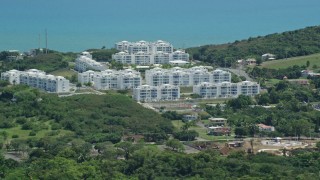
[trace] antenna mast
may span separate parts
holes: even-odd
[[[41,46],[40,41],[41,43],[41,36],[39,32],[38,37],[38,45],[40,47],[38,47],[40,51]]]
[[[45,29],[46,43],[46,54],[48,54],[48,45],[47,42],[48,44],[47,39],[47,29]]]

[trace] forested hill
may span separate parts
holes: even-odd
[[[264,36],[252,37],[246,40],[236,41],[232,43],[216,45],[208,45],[197,47],[192,48],[188,48],[187,51],[193,59],[216,64],[222,66],[226,65],[230,66],[232,62],[234,62],[239,59],[251,57],[258,59],[260,59],[261,55],[267,53],[271,53],[276,55],[278,59],[289,57],[293,57],[307,55],[316,53],[320,53],[320,26],[314,26],[298,30],[290,31],[282,33],[277,33]]]

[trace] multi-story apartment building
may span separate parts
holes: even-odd
[[[31,70],[24,71],[12,70],[5,72],[1,73],[1,79],[9,81],[12,84],[23,84],[36,88],[49,92],[54,92],[59,93],[68,92],[70,91],[69,80],[68,80],[61,76],[46,75],[45,71],[41,71],[36,69],[29,69]]]
[[[167,64],[171,61],[189,61],[189,54],[184,52],[185,51],[180,50],[173,52],[173,47],[170,43],[160,40],[154,42],[148,42],[144,41],[134,42],[123,41],[115,44],[116,49],[121,51],[112,55],[112,59],[118,62],[125,64],[137,64],[141,65],[154,64]]]
[[[101,71],[106,69],[106,67],[102,64],[92,59],[92,55],[88,52],[82,52],[77,58],[75,61],[75,70],[77,70],[79,72],[84,72],[88,70],[96,70]]]
[[[93,85],[95,89],[100,90],[118,89],[119,86],[118,81],[118,73],[112,70],[105,70],[107,71],[97,72],[95,73],[93,77]]]
[[[151,52],[151,48],[149,42],[148,42],[141,40],[141,41],[134,43],[131,44],[128,48],[128,52],[131,54],[135,54],[139,52],[149,53]]]
[[[127,52],[121,51],[121,52],[113,54],[112,56],[112,60],[113,59],[120,63],[125,64],[135,64],[135,62],[134,55],[130,54]]]
[[[148,42],[141,40],[142,41],[134,42],[122,41],[115,44],[115,48],[119,51],[126,51],[130,53],[130,54],[134,54],[141,51],[146,53],[150,53],[152,54],[160,51],[166,53],[172,53],[173,51],[173,45],[168,42],[164,42],[166,41],[159,40],[155,42]]]
[[[141,51],[139,52],[138,52],[134,54],[133,53],[134,60],[134,64],[141,65],[147,65],[152,64],[151,61],[153,61],[153,55],[146,52]]]
[[[123,41],[119,42],[115,44],[115,48],[119,51],[128,51],[129,47],[131,44],[131,42],[126,41]]]
[[[120,71],[118,79],[118,84],[119,89],[131,89],[137,87],[141,85],[141,76],[140,72],[135,71],[131,69],[125,69],[127,70]]]
[[[120,71],[112,70],[107,70],[99,72],[89,71],[88,71],[82,73],[78,73],[78,81],[83,84],[86,83],[90,82],[92,83],[94,88],[99,90],[120,89],[131,89],[135,87],[137,87],[141,85],[141,76],[140,72],[139,72],[129,69]]]
[[[161,68],[153,68],[155,69],[147,70],[145,72],[145,76],[146,84],[148,85],[155,86],[159,86],[163,84],[170,84],[170,74],[169,72],[164,70]]]
[[[20,73],[22,72],[14,69],[12,70],[10,70],[6,72],[1,73],[1,80],[7,81],[11,84],[15,85],[16,84],[20,84]]]
[[[96,72],[91,70],[87,70],[89,71],[86,71],[82,73],[78,73],[78,82],[81,82],[83,84],[88,83],[90,83],[88,82],[93,83],[93,78]]]
[[[160,52],[169,53],[167,54],[173,53],[173,48],[172,44],[168,43],[170,42],[161,41],[163,40],[159,40],[154,43],[152,43],[151,48],[153,52],[152,53]]]
[[[255,82],[247,81],[243,81],[239,83],[240,89],[240,94],[248,95],[252,96],[250,95],[255,95],[260,93],[260,85]]]
[[[224,82],[220,83],[206,83],[208,82],[203,83],[193,86],[193,93],[200,95],[203,98],[211,98],[232,97],[237,97],[242,94],[244,95],[253,96],[259,94],[260,90],[260,85],[255,82],[245,81],[237,83]]]
[[[170,61],[180,60],[181,61],[189,61],[189,54],[184,51],[180,50],[177,50],[170,54]]]
[[[158,51],[153,54],[153,58],[150,58],[154,60],[150,62],[153,64],[168,64],[170,60],[170,54],[167,52],[162,51]]]
[[[170,81],[169,84],[181,86],[190,86],[190,73],[185,71],[183,71],[185,70],[179,67],[175,67],[173,68],[172,68],[170,73],[169,80]]]
[[[217,69],[213,71],[212,70],[210,77],[210,79],[211,77],[210,82],[215,83],[227,82],[231,82],[231,73],[229,72],[218,69]]]
[[[133,98],[137,101],[154,102],[159,101],[178,100],[180,97],[180,88],[177,86],[175,86],[167,84],[164,84],[160,86],[154,86],[144,85],[137,87],[133,89]]]
[[[226,82],[231,82],[231,73],[224,71],[220,70],[216,70],[211,72],[206,69],[205,67],[201,66],[196,66],[198,67],[193,67],[189,69],[182,68],[178,67],[170,68],[172,69],[167,69],[155,68],[150,70],[146,70],[145,74],[146,84],[153,86],[158,86],[162,84],[168,84],[182,86],[191,86],[199,84],[205,82],[215,83]]]

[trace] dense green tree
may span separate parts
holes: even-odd
[[[134,144],[130,142],[124,141],[126,142],[121,142],[115,145],[115,147],[120,151],[118,151],[120,155],[124,154],[123,155],[125,159],[129,159],[132,155],[133,152],[141,148],[142,148],[142,144]]]
[[[182,152],[184,151],[184,147],[183,145],[179,140],[175,139],[171,139],[169,140],[164,144],[173,151]]]
[[[251,98],[251,97],[243,95],[240,95],[238,98],[229,100],[227,103],[228,105],[229,106],[236,110],[236,109],[240,109],[248,107],[248,106],[253,104],[253,102]]]

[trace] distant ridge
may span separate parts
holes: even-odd
[[[264,36],[252,37],[245,40],[237,41],[231,43],[215,45],[206,45],[198,47],[188,48],[187,51],[193,59],[215,64],[221,66],[229,66],[237,60],[250,57],[255,58],[260,58],[262,54],[269,53],[275,54],[278,59],[301,56],[312,54],[320,52],[320,26],[313,26],[297,30],[280,33],[276,33]]]

